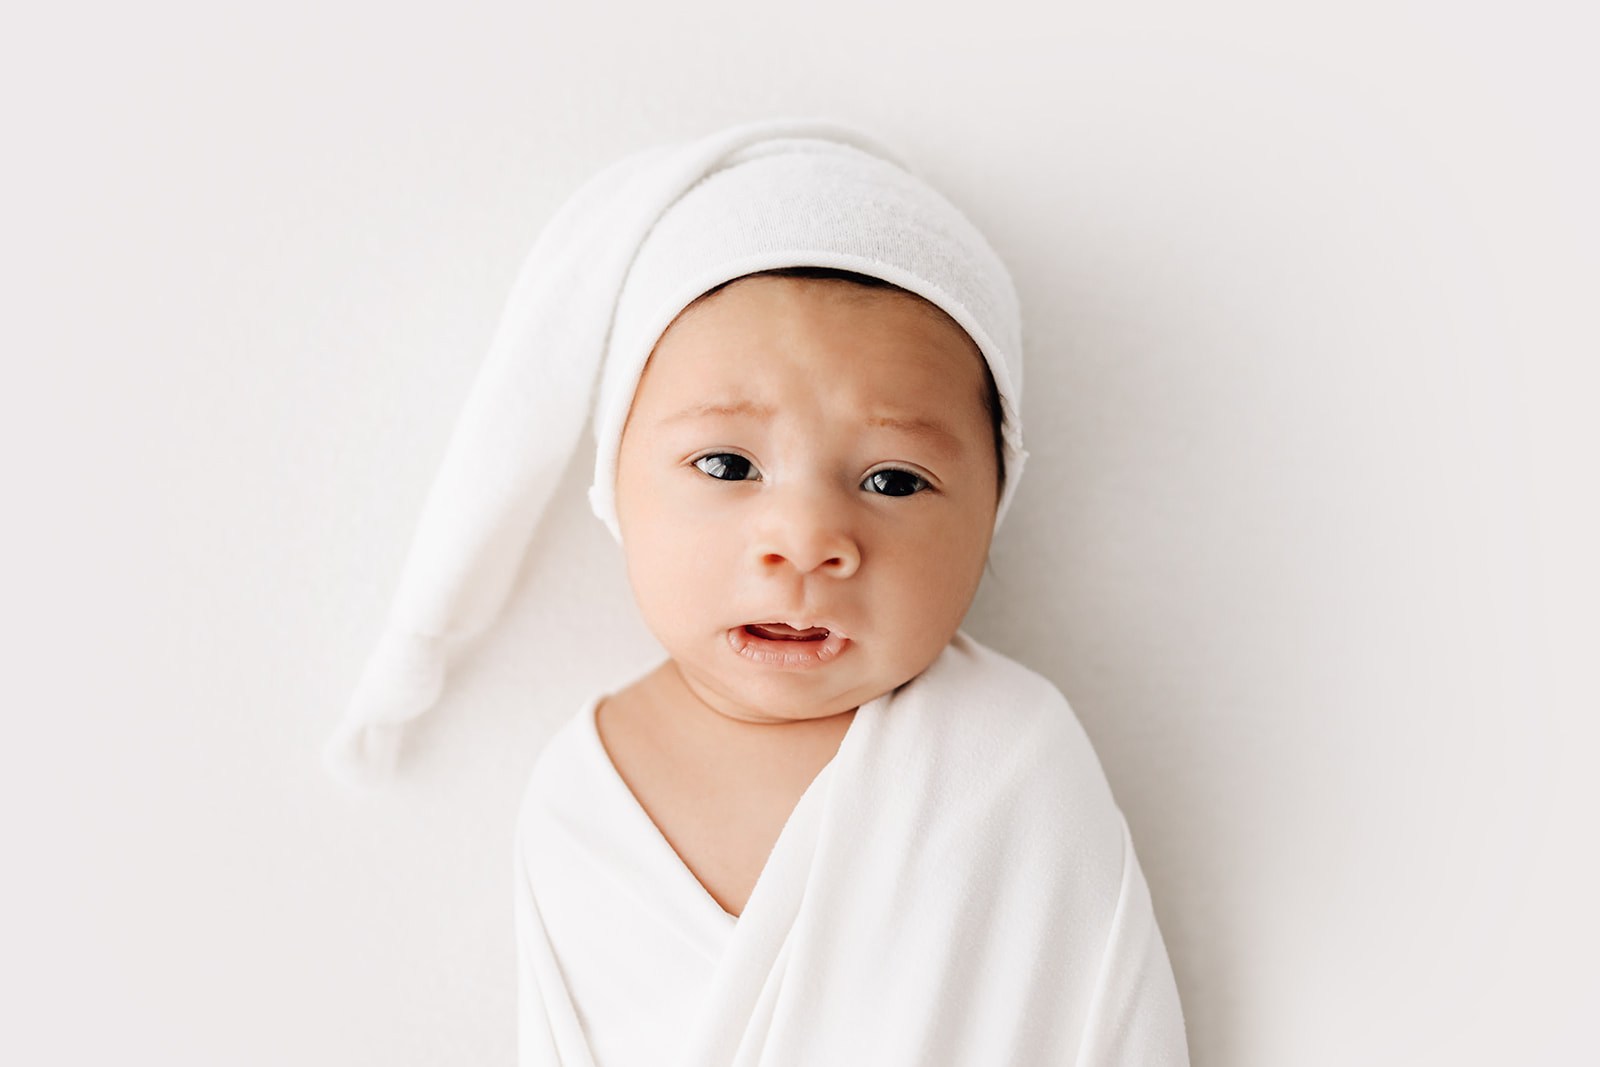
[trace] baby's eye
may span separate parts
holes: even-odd
[[[862,484],[862,488],[870,492],[891,496],[909,496],[929,487],[929,483],[919,475],[909,471],[897,469],[885,469],[869,474]]]
[[[694,461],[695,466],[713,478],[732,481],[749,480],[755,476],[752,463],[746,457],[731,453],[714,453],[699,458]]]

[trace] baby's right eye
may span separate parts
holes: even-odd
[[[694,465],[708,475],[719,480],[739,481],[752,479],[756,476],[751,461],[743,456],[731,453],[714,453],[695,459]]]

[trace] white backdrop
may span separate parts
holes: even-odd
[[[382,618],[420,503],[521,255],[565,194],[620,154],[759,116],[814,113],[858,122],[889,142],[972,216],[1014,270],[1027,313],[1029,471],[967,628],[1052,678],[1077,706],[1131,822],[1178,976],[1198,1067],[1600,1062],[1596,836],[1600,637],[1595,406],[1600,229],[1594,36],[1577,3],[948,3],[400,4],[353,0],[244,5],[34,5],[0,30],[3,554],[6,733],[0,754],[5,870],[0,926],[0,1059],[12,1064],[510,1065],[514,1035],[508,841],[522,778],[552,726],[655,655],[627,602],[617,552],[582,504],[583,456],[535,545],[506,624],[466,666],[399,786],[366,796],[340,791],[315,762]]]

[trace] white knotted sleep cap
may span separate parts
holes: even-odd
[[[971,336],[989,366],[1001,400],[1005,483],[996,522],[1008,508],[1025,460],[1018,417],[1022,378],[1019,310],[1009,274],[983,237],[953,205],[898,165],[877,143],[847,127],[816,121],[774,121],[735,127],[692,142],[636,155],[604,171],[576,193],[541,233],[520,274],[427,499],[383,634],[325,756],[335,774],[352,782],[371,781],[393,770],[405,725],[438,701],[451,657],[485,630],[500,613],[532,535],[592,412],[598,448],[590,504],[616,537],[614,485],[621,434],[643,367],[661,334],[690,302],[723,283],[755,272],[792,267],[834,268],[873,276],[922,296],[944,311]]]

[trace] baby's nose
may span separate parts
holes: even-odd
[[[852,531],[847,509],[822,494],[791,493],[768,508],[751,547],[754,557],[763,569],[790,567],[802,574],[817,573],[844,579],[854,574],[860,566],[860,546]]]

